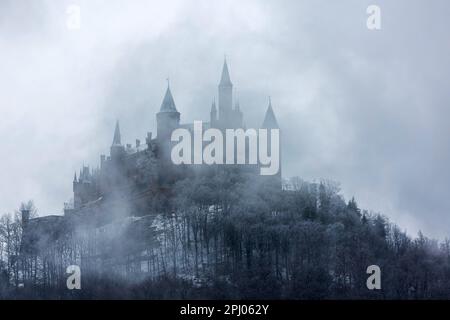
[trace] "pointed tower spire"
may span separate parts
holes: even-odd
[[[265,116],[262,126],[262,128],[269,129],[277,129],[279,128],[275,115],[273,111],[271,102],[271,98],[269,96],[269,103]]]
[[[215,101],[215,97],[212,103],[210,114],[210,125],[213,126],[215,125],[217,118],[217,110]]]
[[[229,73],[226,59],[225,58],[222,71],[221,78],[218,88],[219,97],[218,106],[218,114],[219,112],[218,121],[222,127],[226,128],[230,127],[230,128],[235,126],[233,122],[232,106],[233,98],[233,85],[231,82]]]
[[[170,90],[169,81],[168,84],[167,88],[163,101],[161,105],[160,112],[178,112],[176,108],[174,100]]]
[[[231,82],[229,73],[226,59],[225,57],[224,61],[221,78],[219,85],[220,86],[232,86],[232,82]]]
[[[169,83],[168,84],[167,89],[161,105],[160,110],[156,115],[157,123],[157,140],[165,145],[171,141],[171,135],[174,129],[179,127],[180,118],[180,114],[177,110],[175,104],[170,88]],[[165,153],[164,157],[170,157],[170,153]]]
[[[114,134],[113,141],[112,145],[120,146],[121,144],[121,136],[119,124],[119,122],[117,119]]]
[[[74,178],[73,182],[77,182],[77,177],[76,170],[74,174]]]
[[[124,146],[122,146],[121,141],[121,136],[119,124],[119,122],[117,119],[114,134],[113,142],[110,148],[111,159],[113,160],[117,159],[123,154],[124,150]],[[83,165],[83,179],[89,179],[89,168],[88,166],[86,170],[84,167],[84,163]]]

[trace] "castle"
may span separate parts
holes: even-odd
[[[193,130],[193,123],[180,124],[180,113],[177,109],[175,102],[168,84],[160,109],[156,115],[157,125],[156,138],[149,131],[144,145],[137,139],[134,145],[122,143],[119,121],[116,122],[112,143],[109,156],[101,155],[99,168],[92,170],[84,164],[79,173],[75,173],[73,180],[73,202],[65,204],[64,216],[47,216],[31,219],[27,211],[22,212],[24,229],[23,238],[23,252],[32,252],[44,247],[60,238],[66,232],[74,229],[74,225],[88,225],[97,229],[113,221],[116,217],[131,216],[144,216],[153,210],[149,207],[150,199],[165,197],[170,197],[171,187],[178,180],[185,179],[194,172],[198,172],[204,169],[193,166],[180,165],[176,166],[170,161],[171,139],[171,133],[178,128]],[[241,128],[245,128],[242,111],[238,102],[233,106],[233,88],[226,59],[225,59],[218,88],[218,109],[214,100],[211,107],[209,122],[203,122],[204,129],[211,128],[216,128],[220,130]],[[270,99],[261,128],[270,129],[279,129]],[[277,174],[273,177],[276,184],[281,188],[281,166]],[[257,175],[255,168],[248,167],[244,169]]]
[[[132,184],[136,184],[142,187],[169,187],[176,179],[184,176],[183,172],[189,168],[178,168],[171,164],[170,157],[171,143],[171,133],[178,128],[184,128],[193,131],[193,123],[181,124],[180,119],[181,115],[177,108],[169,86],[168,86],[159,111],[156,116],[157,124],[157,134],[154,138],[151,132],[147,133],[146,143],[144,147],[138,139],[133,147],[131,144],[122,145],[119,121],[116,124],[109,156],[101,155],[99,169],[90,171],[89,167],[83,166],[78,176],[75,172],[73,183],[74,200],[72,210],[79,210],[89,203],[116,191],[128,187]],[[243,114],[237,101],[233,109],[233,85],[230,78],[227,62],[224,61],[222,73],[218,87],[218,109],[215,102],[212,103],[209,122],[203,122],[204,129],[215,128],[222,130],[240,128],[244,128]],[[269,103],[261,128],[271,129],[279,127],[269,99]],[[143,176],[139,169],[139,164],[149,162],[154,165]],[[281,168],[276,176],[281,179]],[[147,182],[141,179],[146,176]],[[153,173],[151,177],[147,177],[149,173]]]

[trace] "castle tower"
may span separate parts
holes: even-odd
[[[279,129],[279,126],[274,113],[271,102],[271,98],[269,96],[269,104],[267,109],[265,115],[261,128],[270,130],[271,129]],[[279,169],[278,173],[274,176],[271,177],[275,177],[274,181],[276,184],[278,188],[278,185],[281,189],[281,173],[282,169],[281,164],[281,133],[280,131],[280,136],[279,153],[280,151],[279,160]],[[269,131],[268,134],[268,150],[271,150],[271,135]]]
[[[265,114],[264,120],[261,128],[268,129],[279,129],[279,127],[273,110],[271,102],[271,98],[269,96],[269,104]]]
[[[77,209],[83,205],[88,202],[96,199],[97,195],[91,171],[89,167],[83,165],[79,175],[78,180],[75,172],[73,183],[74,203],[74,208]]]
[[[116,124],[114,134],[112,145],[121,145],[121,138],[119,122],[117,119]]]
[[[217,110],[215,102],[215,100],[214,100],[211,107],[210,118],[210,123],[211,127],[214,127],[217,121]]]
[[[172,143],[171,138],[172,132],[179,127],[180,121],[180,114],[177,110],[175,104],[169,85],[168,85],[163,101],[161,105],[160,110],[157,114],[157,139],[160,157],[164,159],[170,159],[170,152]]]
[[[160,142],[165,141],[170,141],[172,132],[175,129],[179,127],[180,119],[180,114],[177,110],[175,104],[169,85],[168,85],[163,101],[161,105],[160,110],[157,114],[157,138]]]
[[[230,79],[229,71],[228,70],[227,62],[225,59],[223,67],[221,78],[218,88],[219,98],[219,120],[224,127],[227,127],[231,125],[232,117],[232,95],[233,85]]]
[[[119,122],[117,119],[116,123],[113,140],[110,150],[111,160],[115,161],[119,159],[123,156],[124,152],[124,147],[121,143],[121,136]]]

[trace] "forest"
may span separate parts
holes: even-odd
[[[112,298],[127,299],[433,299],[450,298],[450,240],[439,242],[420,233],[414,238],[380,214],[361,209],[354,198],[345,200],[341,194],[339,184],[331,181],[308,182],[296,177],[284,181],[282,190],[269,180],[257,180],[238,173],[216,173],[211,175],[190,177],[176,183],[171,199],[151,197],[145,213],[133,219],[124,218],[103,228],[85,225],[70,229],[61,237],[35,255],[24,255],[21,251],[22,226],[20,212],[2,215],[0,222],[0,298],[13,299],[29,298],[84,299]],[[67,290],[65,268],[70,264],[81,265],[81,290]],[[381,270],[381,290],[368,290],[366,268],[371,265],[378,265]],[[21,204],[36,215],[33,202]]]

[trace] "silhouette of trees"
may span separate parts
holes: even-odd
[[[239,298],[344,299],[353,298],[376,299],[425,299],[450,297],[450,239],[439,243],[420,234],[413,239],[382,215],[360,209],[354,197],[347,203],[340,194],[339,185],[331,181],[309,182],[296,178],[283,182],[283,191],[268,180],[262,180],[233,169],[211,168],[210,172],[177,182],[170,196],[163,202],[152,194],[139,217],[125,218],[103,226],[88,225],[67,231],[49,246],[41,249],[32,271],[21,270],[21,223],[19,215],[4,215],[0,220],[0,297],[11,297],[108,298]],[[81,292],[71,292],[65,288],[65,267],[68,263],[82,265],[83,283]],[[382,290],[372,290],[366,288],[367,267],[374,264],[381,267]]]

